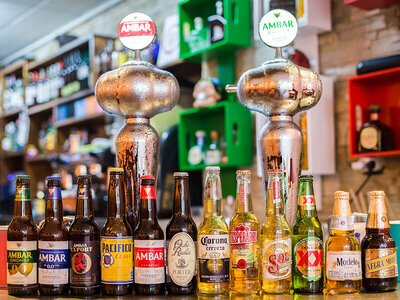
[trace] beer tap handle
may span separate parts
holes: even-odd
[[[141,54],[140,50],[136,49],[135,51],[134,49],[134,60],[139,61],[141,61]]]
[[[233,84],[229,84],[227,85],[226,85],[225,89],[227,93],[237,93],[237,86]]]
[[[275,53],[275,58],[281,58],[283,57],[282,52],[282,47],[278,47],[274,49],[276,50]]]

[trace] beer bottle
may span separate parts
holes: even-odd
[[[354,224],[349,199],[349,192],[337,191],[335,197],[334,207],[330,222],[330,236],[326,243],[325,271],[326,273],[325,294],[339,294],[358,293],[361,289],[362,282],[361,261],[361,254],[359,241],[354,235]]]
[[[292,229],[293,258],[292,259],[293,265],[292,274],[293,288],[296,293],[321,293],[323,289],[323,230],[320,222],[318,219],[314,196],[313,185],[313,176],[306,175],[299,178],[299,193],[297,213],[296,219]]]
[[[164,234],[158,222],[157,215],[155,191],[155,176],[141,176],[140,208],[140,218],[139,223],[134,233],[134,287],[136,295],[155,295],[164,293],[165,289],[165,266],[164,253],[165,249]]]
[[[175,185],[174,192],[173,215],[166,228],[167,254],[166,288],[169,294],[191,294],[196,292],[197,281],[196,276],[196,248],[195,243],[197,239],[197,227],[191,216],[190,205],[190,199],[188,179],[188,173],[184,172],[180,173],[178,172],[174,174]]]
[[[268,180],[267,186],[266,217],[261,229],[262,255],[262,291],[267,294],[281,294],[290,292],[291,284],[291,250],[292,252],[291,241],[290,228],[287,222],[284,209],[283,176],[282,170],[272,169],[267,172]]]
[[[69,235],[67,230],[63,221],[63,210],[61,192],[61,178],[58,176],[48,176],[47,181],[46,204],[45,219],[39,230],[38,242],[39,258],[38,272],[39,280],[39,290],[41,295],[61,295],[68,293],[69,271],[69,244],[68,246]]]
[[[108,202],[108,211],[107,220],[101,231],[101,281],[103,294],[112,295],[121,295],[132,293],[133,277],[133,244],[131,227],[127,222],[125,216],[125,209],[124,172],[122,168],[110,168],[109,173]]]
[[[361,244],[363,273],[363,288],[365,291],[378,292],[383,292],[395,290],[397,285],[398,268],[397,264],[396,247],[395,242],[390,235],[390,228],[385,199],[385,193],[382,191],[373,191],[369,193],[370,201],[366,229],[366,234]]]
[[[77,191],[76,210],[75,219],[72,224],[69,231],[70,237],[70,260],[71,264],[70,273],[70,290],[73,295],[90,295],[100,293],[100,232],[99,227],[93,216],[93,207],[91,189],[91,175],[80,175],[77,180],[78,187]]]
[[[227,295],[229,287],[229,229],[222,215],[222,195],[220,179],[220,167],[208,167],[205,169],[206,175],[204,193],[204,219],[198,230],[198,277],[198,291],[200,295]]]
[[[33,220],[30,195],[30,177],[26,175],[16,176],[16,191],[14,209],[14,215],[8,227],[7,234],[7,257],[8,269],[7,276],[8,292],[10,295],[23,296],[37,295],[37,241],[38,233],[37,228]]]

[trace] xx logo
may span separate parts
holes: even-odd
[[[299,267],[305,265],[309,267],[315,267],[321,265],[322,265],[322,260],[323,252],[320,250],[306,250],[308,251],[297,250],[297,254],[300,258],[296,266]]]

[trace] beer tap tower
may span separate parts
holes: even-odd
[[[293,122],[293,116],[300,111],[306,110],[316,105],[322,94],[322,85],[319,76],[311,70],[300,67],[288,60],[283,58],[281,48],[290,44],[297,35],[297,23],[295,17],[285,10],[277,9],[269,12],[261,19],[259,26],[259,33],[262,40],[265,44],[276,49],[276,55],[274,59],[265,62],[261,66],[247,71],[241,75],[237,86],[229,85],[225,88],[229,92],[236,92],[240,102],[249,109],[262,113],[268,117],[268,121],[262,129],[258,140],[258,144],[261,161],[263,165],[263,173],[264,189],[266,193],[267,175],[268,169],[282,169],[284,173],[285,207],[287,220],[290,226],[293,225],[296,215],[298,191],[298,177],[300,173],[303,144],[301,129]]]
[[[126,202],[131,200],[135,227],[139,220],[140,177],[144,175],[157,175],[159,147],[159,136],[149,122],[151,117],[170,110],[178,103],[180,90],[177,80],[171,73],[159,69],[147,62],[141,61],[140,50],[147,48],[154,42],[156,35],[155,25],[151,18],[142,13],[132,13],[124,18],[119,25],[119,38],[126,47],[135,51],[135,59],[124,64],[117,69],[105,73],[98,79],[95,89],[96,99],[104,111],[124,117],[126,121],[124,126],[120,129],[116,141],[117,158],[119,166],[125,170],[126,182],[125,190],[126,194]]]

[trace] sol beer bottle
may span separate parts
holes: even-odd
[[[222,215],[222,195],[220,179],[220,167],[207,167],[204,192],[204,219],[198,230],[198,291],[200,295],[227,295],[229,287],[229,258],[230,254],[229,247],[229,229]]]
[[[398,271],[396,247],[395,242],[390,235],[390,228],[385,199],[385,193],[382,191],[373,191],[369,193],[370,200],[366,230],[366,234],[361,244],[362,254],[363,278],[363,288],[365,291],[378,292],[383,292],[395,290],[397,285],[397,281]]]
[[[336,191],[335,198],[334,207],[330,222],[330,236],[326,243],[326,261],[325,265],[326,271],[325,294],[337,294],[358,293],[361,289],[362,282],[361,259],[361,254],[359,241],[354,235],[354,226],[352,213],[351,211],[348,192]]]
[[[39,290],[41,295],[59,295],[68,293],[69,271],[69,247],[68,243],[69,237],[68,232],[63,221],[63,210],[61,192],[61,178],[57,176],[51,176],[46,178],[47,182],[46,203],[45,220],[40,227],[38,239],[39,261],[38,269],[39,285]]]
[[[236,172],[237,177],[236,212],[230,222],[230,291],[232,295],[257,294],[260,290],[260,273],[261,269],[260,264],[260,225],[258,220],[254,214],[251,196],[251,184],[250,186],[251,174],[249,170],[241,170]]]
[[[323,289],[323,232],[321,224],[318,219],[314,196],[313,185],[313,176],[306,175],[299,178],[299,193],[297,214],[295,222],[292,229],[293,261],[292,277],[294,293],[320,293]]]
[[[291,237],[290,228],[285,217],[283,191],[282,183],[283,179],[283,174],[281,170],[273,169],[268,171],[267,197],[266,206],[266,219],[261,229],[262,253],[262,292],[269,294],[276,294],[289,293],[291,286],[291,249]]]
[[[37,228],[33,220],[32,214],[30,194],[30,177],[26,175],[20,175],[16,177],[16,191],[14,209],[14,215],[8,227],[7,234],[7,261],[8,265],[7,280],[8,292],[10,295],[23,296],[37,295],[37,241],[38,233]]]
[[[124,185],[124,172],[122,168],[110,168],[109,173],[108,204],[108,213],[107,220],[101,232],[101,280],[103,293],[109,295],[122,295],[132,293],[133,273],[133,247],[132,232],[130,226],[127,222],[125,216],[125,205],[124,200],[125,196]]]
[[[188,173],[183,172],[181,173],[174,173],[175,184],[173,208],[173,215],[166,228],[167,251],[166,288],[169,294],[191,294],[196,292],[197,283],[196,274],[196,253],[197,227],[191,216],[190,207],[190,199],[188,179]]]
[[[165,250],[164,234],[158,222],[157,215],[155,191],[155,176],[141,176],[141,182],[140,205],[140,218],[139,223],[133,235],[134,243],[134,287],[136,295],[155,295],[164,293],[165,287],[165,260],[164,256]]]
[[[70,290],[73,295],[90,295],[100,293],[100,232],[99,227],[93,216],[93,207],[91,189],[91,175],[80,175],[77,180],[78,187],[77,194],[75,219],[72,224],[69,231],[70,237],[70,260],[71,264],[70,273]]]

